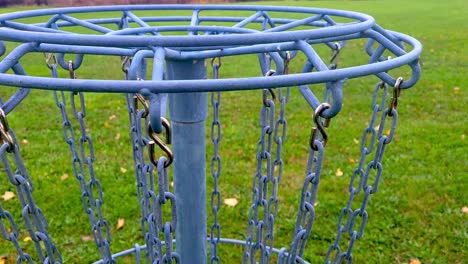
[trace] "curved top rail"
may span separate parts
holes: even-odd
[[[371,16],[355,12],[329,9],[277,6],[188,5],[135,5],[133,6],[107,6],[46,9],[9,13],[0,15],[0,52],[2,45],[1,40],[20,42],[26,42],[9,53],[0,63],[0,84],[19,87],[60,90],[103,92],[141,92],[164,93],[272,88],[330,82],[335,82],[367,75],[375,75],[392,86],[397,81],[386,72],[405,65],[411,67],[412,75],[402,83],[401,88],[405,89],[414,85],[420,77],[420,68],[418,62],[422,47],[419,41],[404,34],[386,30],[377,25]],[[79,61],[73,64],[73,69],[78,68],[84,54],[95,54],[146,58],[155,56],[155,49],[163,50],[161,59],[182,60],[193,60],[245,54],[262,54],[269,53],[277,66],[278,73],[270,77],[236,78],[212,80],[148,80],[136,82],[132,80],[93,80],[87,79],[75,80],[8,74],[4,72],[15,67],[17,72],[23,72],[18,60],[28,53],[36,52],[57,53],[62,57],[60,65],[68,67],[63,60],[63,53],[78,54]],[[367,64],[340,68],[330,71],[311,45],[316,44],[326,44],[332,49],[336,49],[332,42],[368,38],[366,51],[370,57]],[[286,51],[294,53],[302,52],[313,66],[301,73],[282,75],[282,62],[280,56],[284,57]],[[157,10],[192,11],[190,15],[140,17],[132,11],[159,11]],[[71,14],[96,13],[100,12],[121,12],[111,13],[112,17],[85,19],[75,18]],[[96,34],[85,34],[67,31],[68,26],[80,26],[94,32]],[[22,19],[43,17],[45,21],[25,24]],[[169,26],[165,24],[148,24],[152,22],[185,22]],[[236,24],[214,26],[207,23],[227,22]],[[186,35],[168,35],[164,32],[185,32]],[[262,29],[247,27],[252,23],[260,24]],[[383,58],[384,51],[390,52],[393,58]],[[119,29],[102,26],[108,24],[117,24]],[[335,22],[335,17],[344,18],[346,22]],[[404,49],[404,44],[413,47],[409,52]],[[127,23],[134,23],[138,27],[130,27]],[[235,16],[230,16],[235,12],[240,12]]]
[[[208,46],[231,45],[249,45],[284,42],[308,39],[333,37],[346,35],[364,31],[372,27],[375,23],[374,19],[368,15],[355,12],[329,9],[276,6],[250,6],[216,5],[137,5],[133,6],[108,6],[86,7],[60,8],[16,12],[0,15],[0,40],[27,42],[33,41],[41,43],[72,45],[91,45],[113,47],[130,47],[153,46],[167,47]],[[110,12],[149,11],[147,10],[162,11],[166,10],[207,11],[242,11],[267,12],[276,12],[314,14],[325,16],[335,16],[353,19],[354,21],[337,25],[320,28],[295,30],[269,32],[229,35],[198,35],[176,36],[132,36],[77,34],[70,34],[66,32],[53,31],[47,32],[39,32],[42,27],[25,24],[12,24],[11,20],[43,16],[97,12]],[[18,27],[22,25],[21,30],[15,29],[13,25]]]

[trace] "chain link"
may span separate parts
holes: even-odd
[[[34,243],[36,251],[41,262],[48,264],[62,263],[62,258],[58,250],[48,234],[48,224],[41,210],[36,204],[32,196],[33,186],[22,158],[19,152],[19,146],[15,136],[8,124],[4,111],[0,107],[0,140],[1,144],[0,151],[0,157],[3,168],[11,184],[15,186],[17,195],[22,208],[22,217],[29,235]],[[12,214],[8,211],[4,209],[0,202],[0,232],[5,239],[13,244],[18,255],[17,259],[17,263],[33,263],[32,257],[21,249],[18,239],[19,235],[18,226],[14,220]],[[7,155],[11,156],[11,162]]]
[[[349,186],[349,198],[347,204],[341,211],[338,222],[337,235],[333,244],[330,246],[326,255],[325,263],[352,263],[353,259],[352,251],[356,241],[362,237],[368,221],[368,215],[367,208],[371,195],[377,192],[383,171],[382,161],[386,145],[392,141],[396,128],[398,116],[396,102],[399,95],[399,88],[402,82],[402,78],[399,78],[394,88],[394,96],[387,109],[386,105],[388,89],[387,85],[383,82],[378,83],[375,87],[371,105],[372,113],[369,125],[365,128],[361,139],[360,150],[361,156],[357,167],[352,173]],[[386,131],[387,118],[390,118],[390,128]],[[375,153],[373,158],[365,165],[371,153]],[[378,129],[374,128],[378,118],[380,113],[380,120],[378,124]],[[339,244],[346,245],[347,249],[343,251]],[[361,196],[363,202],[353,202]],[[357,204],[358,208],[353,210],[353,204]]]
[[[213,111],[213,119],[211,125],[211,140],[213,144],[213,155],[211,161],[211,173],[213,180],[213,189],[211,193],[211,198],[210,203],[213,216],[213,222],[211,226],[210,233],[211,256],[210,261],[211,264],[220,263],[220,259],[218,255],[218,244],[220,241],[220,225],[218,219],[218,215],[221,205],[221,195],[218,184],[221,173],[221,159],[219,155],[219,144],[221,140],[221,124],[219,118],[219,109],[221,101],[221,92],[211,92],[211,104]],[[213,74],[213,79],[219,79],[219,70],[222,64],[221,62],[221,58],[213,58],[211,62]]]

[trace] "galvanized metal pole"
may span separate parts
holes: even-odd
[[[177,93],[169,95],[169,111],[172,124],[172,145],[174,156],[174,184],[177,210],[176,243],[177,251],[180,255],[182,264],[196,263],[201,264],[206,263],[206,240],[207,234],[206,223],[207,219],[206,212],[206,201],[205,152],[205,121],[207,117],[207,93]],[[204,60],[167,60],[167,78],[171,80],[206,79],[206,68]]]

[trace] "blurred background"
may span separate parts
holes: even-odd
[[[246,2],[246,0],[0,0],[0,7],[10,6],[15,5],[40,5],[63,6],[74,6],[95,5],[99,5],[112,4],[117,5],[122,4],[126,5],[127,4],[179,4],[196,3],[201,4],[205,3],[238,2]]]

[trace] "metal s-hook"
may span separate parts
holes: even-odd
[[[393,91],[393,96],[388,108],[387,112],[388,116],[393,116],[393,110],[396,110],[398,103],[398,99],[400,95],[401,89],[402,88],[400,88],[403,82],[403,79],[404,78],[400,77],[396,80]]]
[[[274,90],[271,88],[267,88],[269,89],[263,89],[263,102],[264,106],[269,107],[270,105],[268,101],[268,93],[270,93],[272,99],[270,100],[275,101],[276,97]],[[265,75],[265,77],[273,76],[276,72],[275,70],[270,69]]]
[[[9,126],[7,121],[6,116],[2,108],[0,108],[0,142],[1,144],[8,143],[7,152],[11,152],[15,149],[15,144],[14,140],[9,131]]]
[[[148,135],[153,140],[149,142],[149,157],[152,164],[156,167],[157,167],[158,161],[154,155],[155,151],[155,144],[158,145],[161,150],[165,152],[167,156],[167,160],[165,161],[164,166],[166,168],[170,166],[173,161],[174,156],[171,150],[167,145],[167,144],[171,144],[171,129],[168,120],[163,117],[161,117],[161,122],[165,129],[166,135],[166,143],[163,142],[153,130],[150,123],[149,125],[148,123]]]
[[[317,130],[319,131],[322,136],[323,147],[327,144],[328,136],[325,130],[325,128],[329,126],[330,119],[325,119],[325,124],[321,124],[323,123],[319,120],[321,114],[327,109],[331,107],[328,103],[321,103],[315,110],[314,116],[313,120],[315,124],[315,128],[314,126],[311,131],[311,135],[309,140],[309,144],[312,149],[316,151],[318,150],[317,146],[315,146],[314,141],[317,135]]]
[[[139,111],[138,107],[138,103],[139,103],[143,106],[144,110],[144,112],[141,117],[144,118],[148,116],[149,112],[149,108],[148,103],[144,97],[141,94],[137,93],[133,96],[134,101],[134,105],[136,113],[137,112]]]
[[[338,61],[341,48],[342,48],[339,42],[335,42],[334,45],[335,45],[335,49],[332,50],[332,54],[329,63],[330,63],[329,68],[331,70],[333,70],[337,68],[338,66],[337,60]]]

